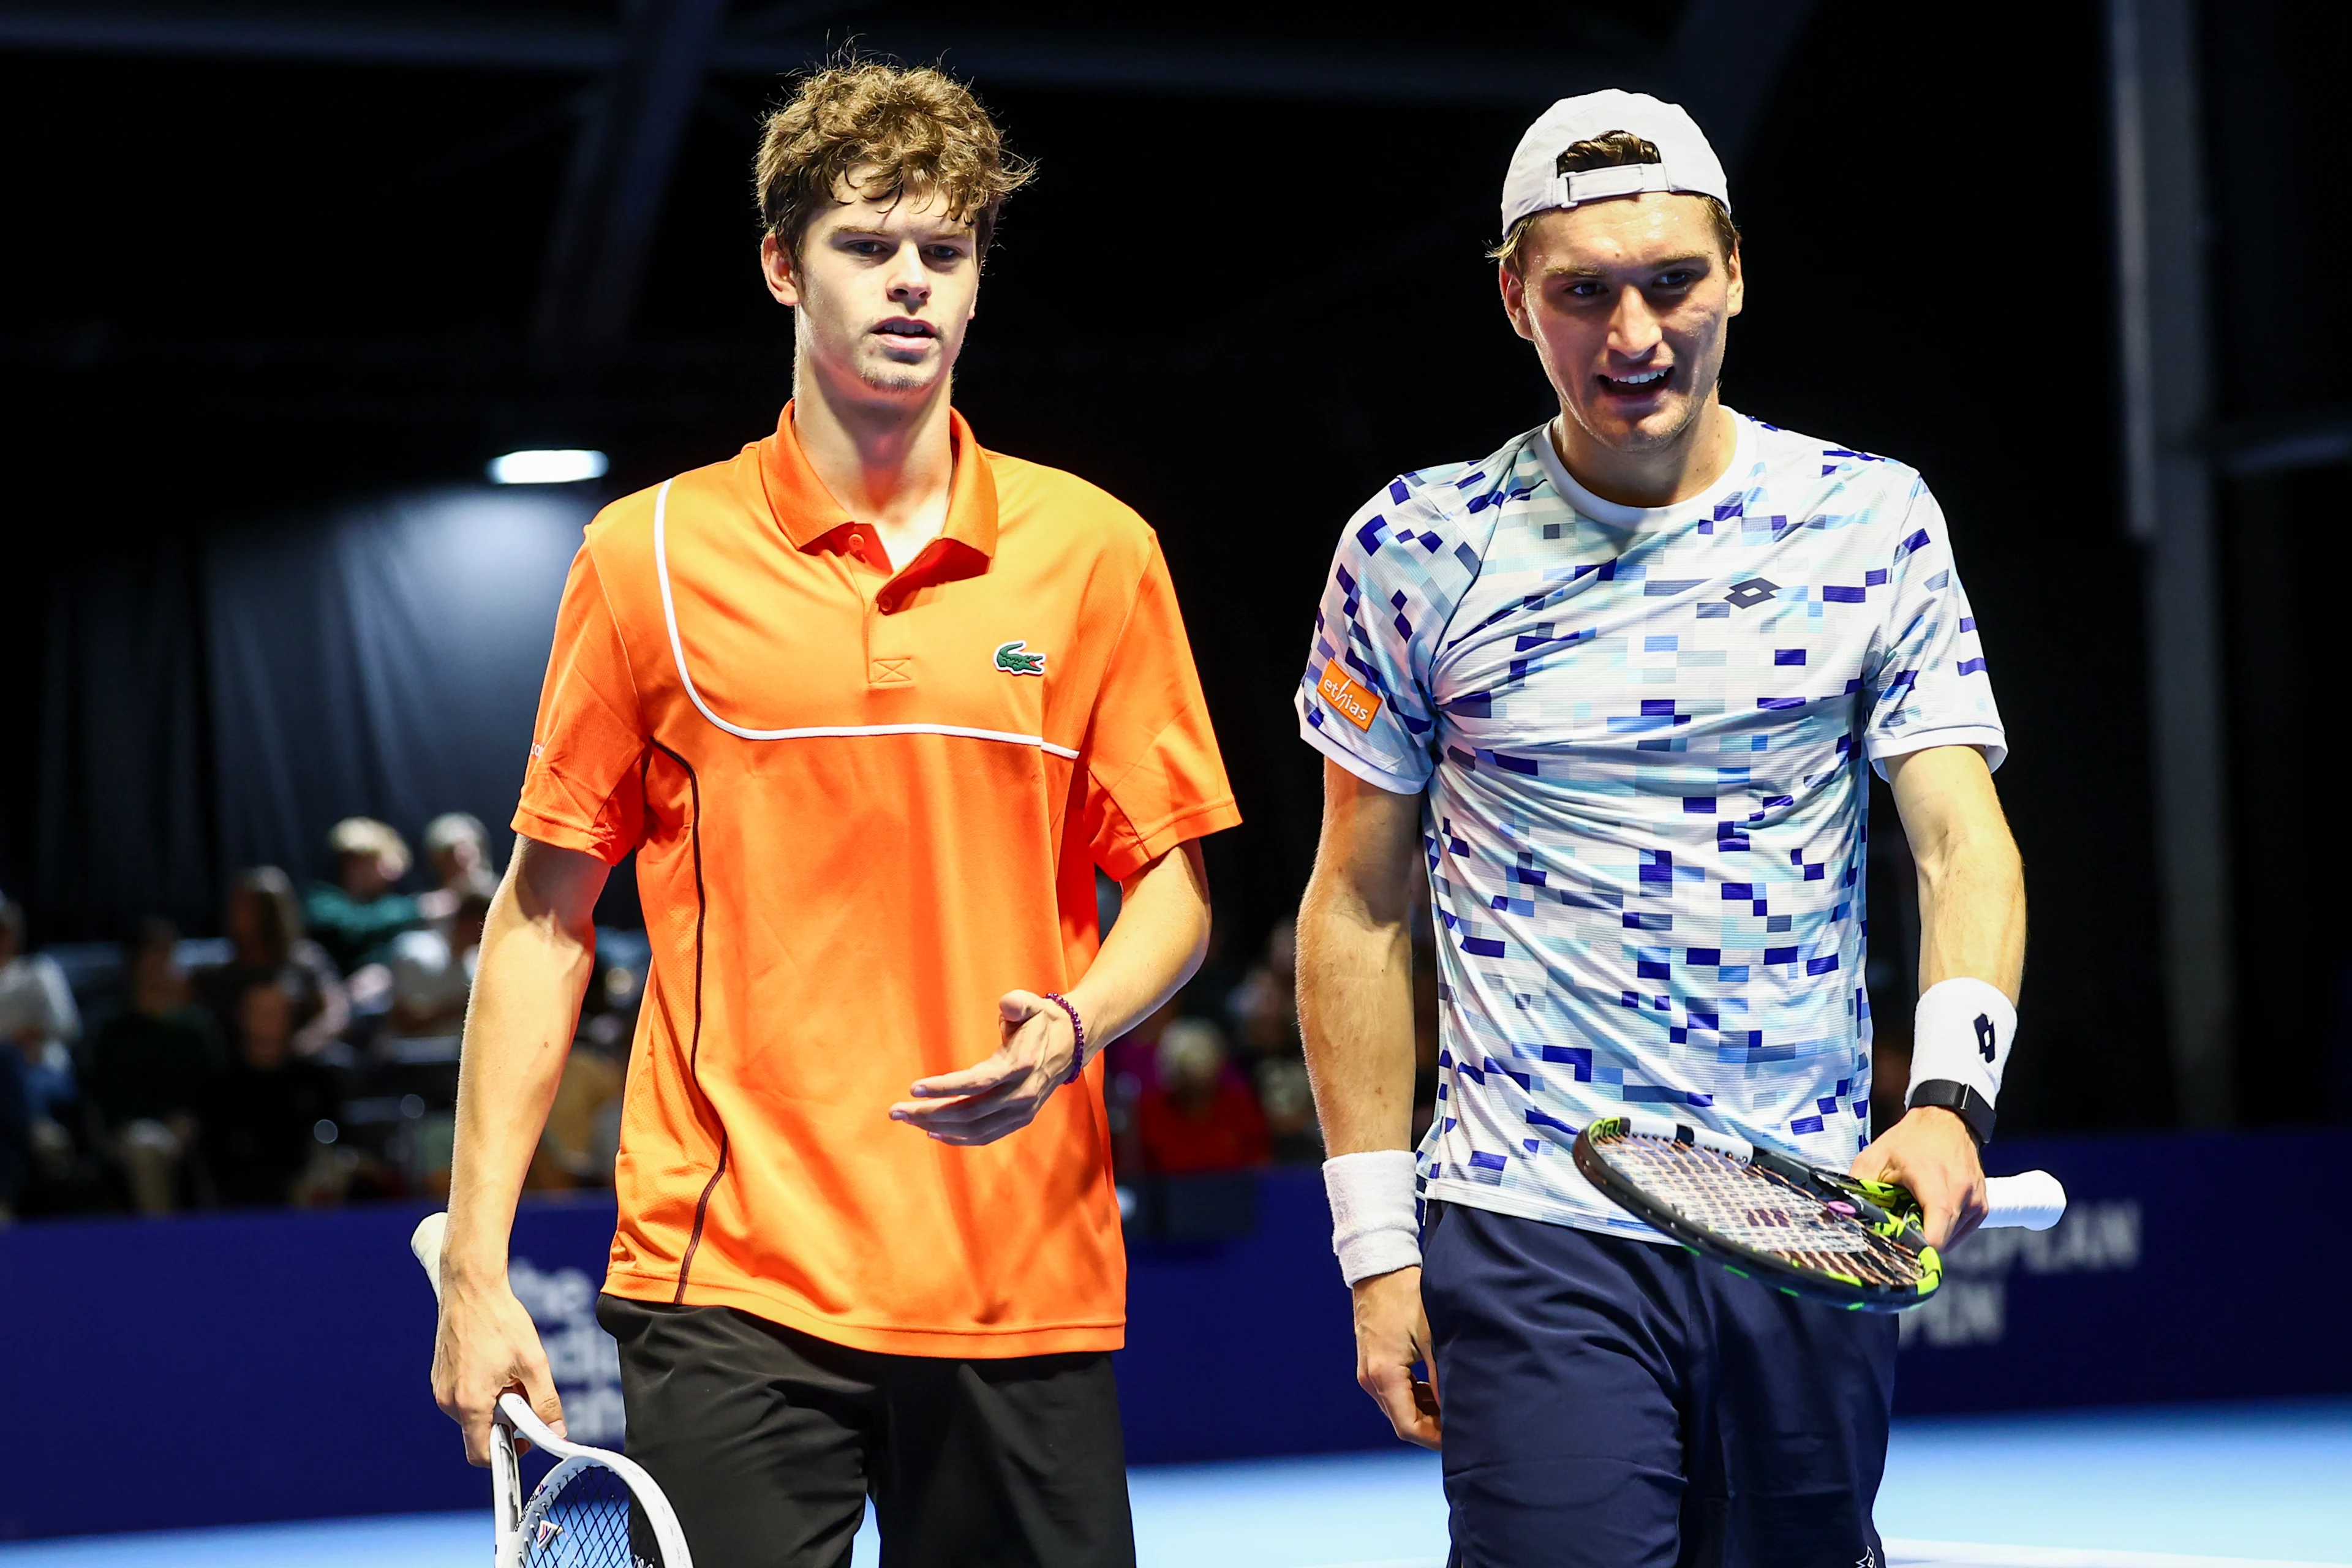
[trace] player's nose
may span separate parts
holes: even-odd
[[[928,298],[930,289],[929,279],[917,247],[908,244],[901,247],[893,258],[888,276],[889,297],[895,300],[910,300],[918,302]]]
[[[1630,287],[1621,290],[1611,318],[1608,347],[1614,355],[1638,359],[1651,353],[1663,340],[1662,323],[1641,289]]]

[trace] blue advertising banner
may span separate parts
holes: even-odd
[[[1938,1297],[1905,1318],[1896,1410],[1898,1415],[2352,1392],[2352,1335],[2296,1331],[2311,1304],[2352,1300],[2352,1258],[2328,1236],[2304,1235],[2313,1211],[2304,1196],[2307,1173],[2338,1170],[2352,1154],[2352,1131],[2318,1131],[1998,1142],[1987,1152],[1994,1172],[2050,1169],[2069,1189],[2068,1214],[2051,1232],[1983,1231],[1952,1249]]]
[[[0,1385],[0,1538],[488,1506],[487,1477],[463,1464],[455,1430],[432,1405],[426,1384],[435,1320],[429,1289],[405,1247],[421,1205],[331,1212],[200,1215],[170,1222],[55,1222],[0,1230],[0,1340],[10,1354]],[[1940,1297],[1905,1320],[1897,1412],[1915,1414],[2352,1392],[2352,1335],[2300,1332],[2237,1259],[2288,1260],[2295,1304],[2352,1299],[2352,1258],[2326,1244],[2304,1253],[2286,1178],[2346,1165],[2352,1132],[2064,1141],[1995,1145],[1995,1169],[2050,1168],[2070,1187],[2071,1211],[2051,1233],[1986,1232],[1954,1248]],[[1132,1245],[1129,1348],[1118,1358],[1130,1462],[1151,1463],[1381,1447],[1395,1440],[1356,1384],[1348,1300],[1332,1258],[1318,1173],[1266,1172],[1256,1181],[1255,1229],[1228,1240]],[[623,1432],[616,1358],[593,1311],[614,1219],[609,1197],[526,1205],[516,1226],[510,1277],[541,1331],[575,1437],[612,1445]]]
[[[427,1206],[395,1205],[329,1212],[282,1212],[32,1224],[0,1232],[0,1338],[11,1359],[0,1384],[0,1539],[471,1507],[488,1507],[488,1474],[465,1465],[454,1426],[433,1405],[427,1382],[436,1320],[429,1284],[407,1250],[408,1235]],[[514,1248],[518,1284],[538,1279],[534,1310],[581,1391],[593,1421],[611,1346],[587,1347],[572,1308],[583,1290],[591,1301],[614,1220],[609,1196],[601,1201],[528,1205],[518,1217]]]

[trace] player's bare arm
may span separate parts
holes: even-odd
[[[1414,1060],[1412,1016],[1410,910],[1412,881],[1419,874],[1420,796],[1379,788],[1327,758],[1324,765],[1325,807],[1317,860],[1298,916],[1298,994],[1302,1031],[1327,1152],[1334,1157],[1409,1150]],[[1433,1364],[1417,1267],[1402,1267],[1357,1280],[1352,1287],[1360,1383],[1405,1440],[1434,1448],[1441,1434],[1433,1389],[1424,1408],[1411,1369],[1416,1362]]]
[[[561,1406],[535,1326],[508,1284],[508,1249],[517,1203],[560,1079],[593,959],[593,911],[609,870],[596,857],[521,837],[485,924],[462,1048],[446,1238],[441,1267],[442,1305],[432,1373],[436,1402],[463,1428],[467,1456],[477,1466],[488,1465],[490,1423],[499,1395],[519,1388],[542,1420],[562,1435]]]
[[[1206,952],[1211,910],[1198,843],[1188,842],[1153,860],[1123,884],[1120,916],[1085,976],[1065,994],[1085,1028],[1087,1058],[1163,1005],[1195,973]],[[948,1144],[972,1145],[992,1142],[1026,1126],[1071,1074],[1077,1044],[1070,1014],[1043,994],[1014,989],[998,1002],[1003,1044],[988,1059],[959,1071],[919,1080],[888,1114]]]
[[[2014,1004],[2021,987],[2026,932],[2025,898],[2021,860],[1985,761],[1973,746],[1947,746],[1889,758],[1886,770],[1917,869],[1922,929],[1918,984],[1922,993],[1948,979],[1969,978],[1988,983]],[[1939,1247],[1968,1236],[1984,1217],[1986,1191],[1976,1142],[1959,1115],[1937,1106],[1917,1106],[1863,1151],[1852,1168],[1856,1176],[1901,1182],[1922,1202],[1929,1240]]]

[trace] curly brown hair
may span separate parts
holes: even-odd
[[[1572,144],[1557,158],[1555,173],[1564,174],[1601,168],[1663,162],[1661,153],[1654,143],[1631,132],[1620,130]],[[1488,259],[1501,261],[1515,276],[1524,273],[1524,241],[1530,227],[1542,211],[1521,217],[1504,238],[1486,253]],[[1718,243],[1727,261],[1737,253],[1741,237],[1727,210],[1712,196],[1700,196],[1708,206]]]
[[[775,237],[797,263],[806,229],[857,171],[856,194],[877,202],[894,203],[910,192],[940,196],[951,219],[972,224],[979,253],[985,256],[1003,199],[1034,177],[1034,164],[1005,153],[999,129],[969,88],[939,70],[842,58],[803,77],[791,100],[766,115],[755,163],[755,192],[764,232]]]

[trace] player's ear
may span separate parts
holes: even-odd
[[[1498,288],[1504,310],[1517,334],[1531,342],[1534,334],[1527,312],[1524,277],[1505,261],[1497,261]]]
[[[800,291],[790,250],[775,234],[770,233],[762,237],[760,251],[761,269],[772,297],[789,308],[796,308],[801,301]]]
[[[1738,316],[1744,309],[1744,274],[1739,244],[1735,240],[1727,258],[1727,317]]]

